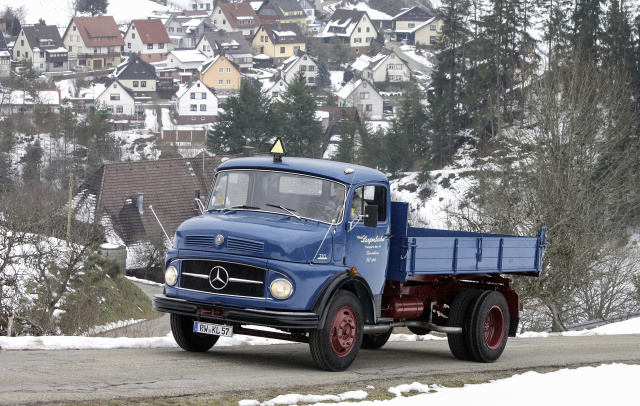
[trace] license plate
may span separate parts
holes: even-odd
[[[212,335],[228,337],[233,337],[233,326],[219,325],[210,323],[206,323],[195,321],[194,324],[194,332],[197,333]]]

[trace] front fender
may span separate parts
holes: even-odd
[[[325,286],[315,300],[312,306],[312,312],[319,315],[318,331],[323,328],[325,321],[325,314],[330,300],[339,289],[348,290],[355,294],[361,303],[365,320],[363,321],[368,324],[375,324],[376,314],[374,306],[375,300],[371,290],[366,280],[359,275],[354,276],[347,270],[333,276]]]

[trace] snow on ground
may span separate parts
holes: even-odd
[[[494,406],[497,393],[501,399],[511,399],[521,406],[538,406],[542,404],[567,404],[590,405],[610,403],[612,394],[618,399],[637,399],[637,378],[640,374],[640,365],[611,364],[573,369],[565,369],[543,374],[531,371],[519,375],[482,384],[466,385],[461,388],[451,388],[415,382],[386,388],[397,397],[390,400],[366,400],[370,387],[360,390],[338,394],[284,394],[268,400],[246,399],[239,402],[239,406],[266,406],[303,404],[344,406],[348,405],[369,406],[421,406],[427,404],[450,404],[457,405],[468,404]],[[40,337],[0,337],[0,350],[52,350],[75,349],[142,348],[178,347],[169,333],[163,337],[135,338],[111,338],[50,336]],[[552,336],[640,334],[640,317],[584,331],[557,334],[539,333],[528,333],[516,339],[542,338]],[[286,343],[285,341],[236,335],[230,338],[222,337],[215,346],[252,345],[268,345]],[[417,336],[411,335],[393,334],[391,341],[415,340]],[[420,338],[442,339],[428,335]]]
[[[70,0],[30,0],[19,2],[12,0],[0,0],[0,10],[4,10],[7,5],[15,9],[23,6],[25,10],[25,19],[21,24],[26,25],[37,24],[41,18],[49,25],[55,25],[61,28],[66,28],[74,14],[72,4],[76,1]],[[143,19],[150,15],[154,11],[163,11],[170,8],[149,0],[109,0],[109,3],[106,15],[113,16],[117,23],[123,23],[127,24],[134,19]]]

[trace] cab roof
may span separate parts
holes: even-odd
[[[273,157],[245,157],[239,158],[231,159],[221,164],[217,169],[217,171],[236,169],[252,169],[261,170],[284,171],[310,175],[329,178],[347,184],[356,184],[362,182],[388,182],[387,178],[382,172],[368,167],[328,160],[291,157],[283,157],[281,162],[274,162]]]

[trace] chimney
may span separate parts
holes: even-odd
[[[140,215],[144,214],[144,194],[142,193],[138,193],[137,200],[137,205],[138,211]]]

